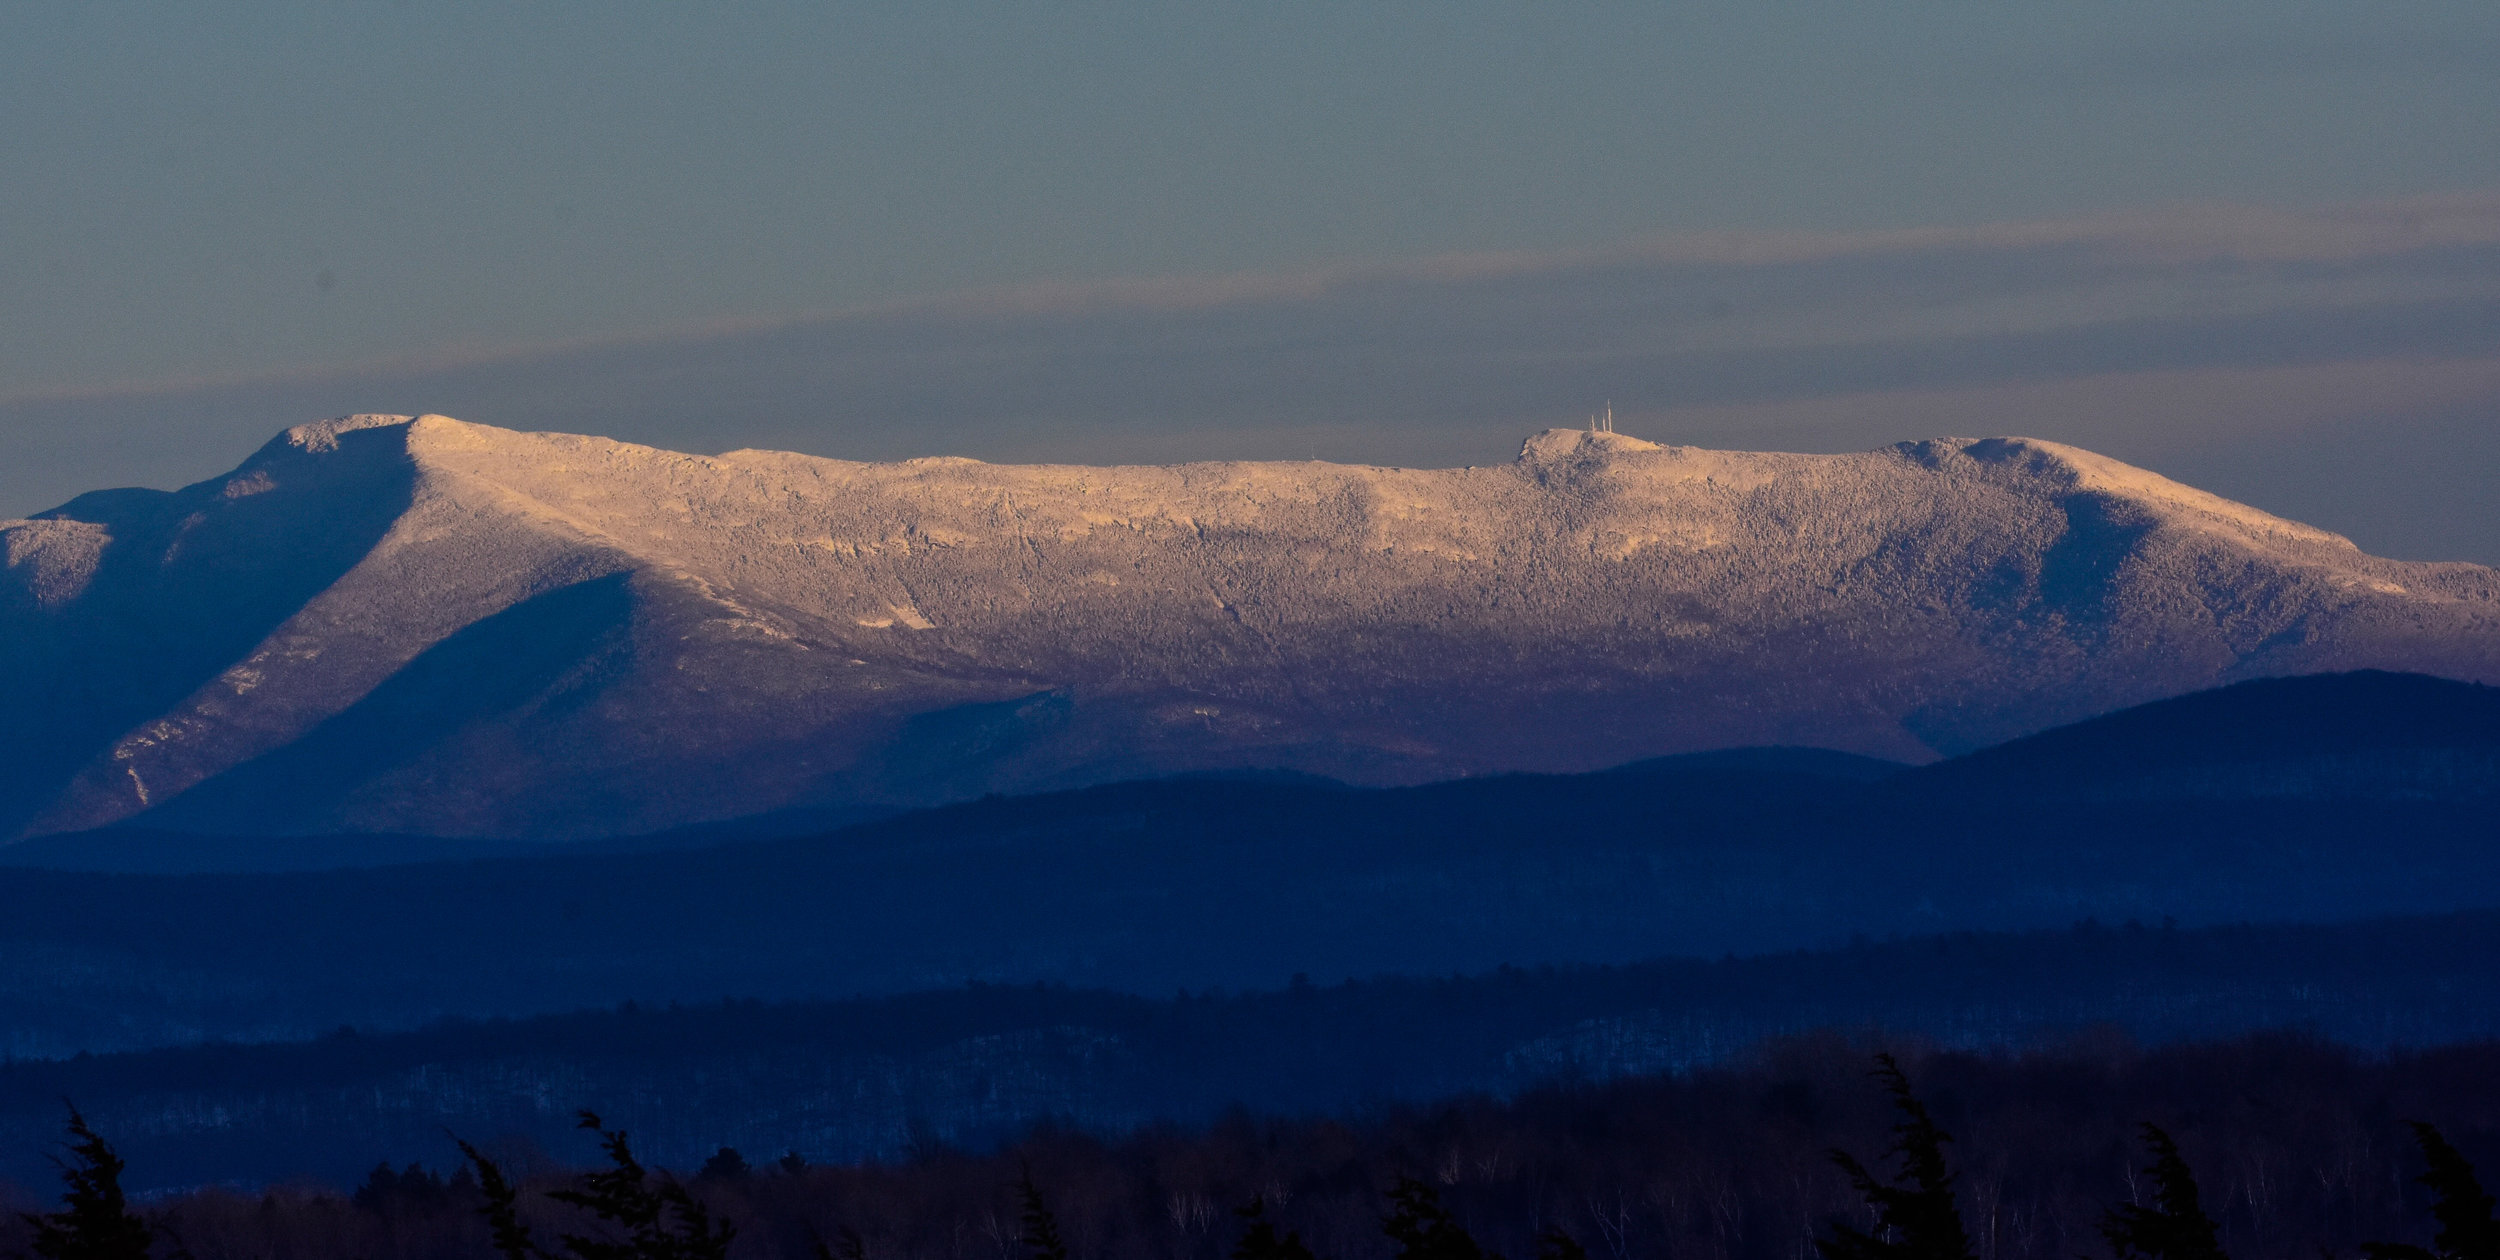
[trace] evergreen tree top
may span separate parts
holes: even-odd
[[[1392,1214],[1383,1221],[1383,1232],[1400,1245],[1398,1260],[1502,1260],[1498,1255],[1485,1251],[1473,1236],[1455,1221],[1441,1203],[1438,1194],[1429,1184],[1408,1176],[1401,1176],[1391,1191]]]
[[[1244,1234],[1231,1253],[1231,1260],[1314,1260],[1313,1254],[1296,1231],[1288,1231],[1280,1236],[1273,1222],[1268,1219],[1264,1195],[1254,1195],[1250,1202],[1235,1211],[1245,1222]]]
[[[60,1212],[20,1215],[35,1230],[32,1251],[44,1260],[146,1260],[153,1234],[148,1225],[129,1210],[120,1180],[126,1165],[110,1145],[88,1123],[74,1105],[69,1107],[68,1130],[71,1139],[68,1159],[54,1158],[66,1185]]]
[[[1031,1174],[1030,1166],[1021,1168],[1018,1191],[1021,1208],[1021,1235],[1032,1260],[1069,1260],[1069,1251],[1059,1231],[1055,1216],[1049,1209]]]
[[[1890,1097],[1899,1116],[1887,1154],[1896,1162],[1895,1176],[1886,1184],[1850,1153],[1836,1149],[1830,1153],[1876,1217],[1871,1230],[1833,1221],[1829,1235],[1814,1242],[1823,1260],[1975,1260],[1975,1254],[1953,1196],[1954,1177],[1942,1149],[1952,1140],[1914,1093],[1906,1075],[1892,1055],[1879,1052],[1872,1075]]]
[[[2431,1250],[2408,1244],[2366,1243],[2362,1251],[2373,1260],[2500,1260],[2500,1223],[2494,1220],[2495,1198],[2483,1189],[2471,1163],[2432,1124],[2416,1121],[2411,1126],[2428,1168],[2416,1181],[2434,1193],[2433,1215],[2439,1226]]]
[[[2218,1238],[2218,1226],[2201,1208],[2198,1187],[2172,1136],[2149,1121],[2141,1126],[2141,1138],[2154,1160],[2145,1170],[2153,1185],[2153,1205],[2121,1204],[2109,1208],[2100,1230],[2121,1260],[2227,1260]]]

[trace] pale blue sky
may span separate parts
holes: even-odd
[[[1498,5],[450,5],[406,4],[8,5],[0,25],[0,514],[33,510],[95,484],[207,476],[307,407],[455,410],[487,423],[596,428],[598,381],[539,348],[659,336],[680,369],[608,429],[693,450],[769,440],[835,455],[952,445],[999,457],[1174,458],[1302,446],[1418,463],[1472,453],[1528,419],[1581,406],[1567,374],[1519,384],[1510,411],[1381,421],[1378,395],[1275,374],[1274,329],[1247,350],[1201,318],[1187,347],[1157,358],[1167,321],[1083,325],[1090,356],[967,392],[941,369],[881,377],[866,405],[808,395],[815,359],[753,354],[751,338],[877,305],[1040,285],[1034,336],[1049,336],[1050,294],[1094,281],[1325,272],[1483,252],[1526,252],[1567,273],[1578,256],[1710,231],[1836,232],[2072,219],[2216,203],[2292,212],[2500,187],[2500,7],[2486,3]],[[2303,363],[2500,355],[2500,262],[2389,253],[2355,270],[2308,246],[2299,277],[2247,236],[2248,269],[2136,273],[2126,320],[2274,302],[2304,326]],[[1858,318],[1901,334],[1945,266],[1964,337],[1995,283],[2059,307],[2093,373],[2159,369],[2177,356],[2105,335],[2113,299],[2069,252],[1987,253],[1890,278],[1851,249],[1721,286],[1787,302],[1790,321],[1721,328],[1716,368],[1656,369],[1634,387],[1730,401],[1727,366]],[[1498,319],[1433,338],[1432,293],[1394,286],[1370,306],[1338,296],[1324,325],[1341,348],[1379,335],[1399,348],[1377,390],[1402,396],[1451,356],[1479,365],[1521,335]],[[1214,380],[1256,377],[1252,409],[1204,385],[1177,392],[1158,426],[1138,425],[1132,381],[1191,360]],[[1921,375],[1922,388],[1990,388],[2076,356],[2040,346]],[[1764,405],[1901,384],[1822,366],[1745,396]],[[2202,369],[2286,358],[2246,329],[2209,342]],[[1692,273],[1608,273],[1670,307],[1698,292]],[[2495,401],[2456,385],[2438,423],[2484,432]],[[2219,425],[2214,448],[2280,470],[2284,449]],[[1800,420],[1755,435],[1809,448],[1865,436]],[[528,390],[473,365],[481,353],[537,362]],[[2277,471],[2249,483],[2297,513],[2303,477]],[[989,353],[924,328],[904,357]],[[1657,412],[1693,397],[1618,399]],[[2366,313],[2402,298],[2411,322]],[[2335,422],[2394,422],[2364,406]]]

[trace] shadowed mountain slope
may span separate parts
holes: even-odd
[[[2500,796],[2500,688],[2416,675],[2360,670],[2349,674],[2258,680],[2138,707],[2013,741],[1905,775],[1893,785],[1904,793],[1937,797],[1964,790],[2016,794],[2043,800],[2087,798],[2187,799],[2252,797],[2465,799]]]
[[[1842,457],[1667,448],[1609,433],[1546,432],[1505,467],[1424,471],[1308,463],[1109,468],[992,466],[955,458],[870,465],[759,451],[698,458],[587,437],[510,432],[438,417],[357,416],[291,430],[227,478],[166,495],[115,491],[6,527],[0,627],[0,826],[24,836],[134,820],[162,830],[558,838],[637,833],[767,811],[863,812],[1200,770],[1276,767],[1374,786],[1507,771],[1572,772],[1677,752],[1755,745],[1817,746],[1920,762],[2139,702],[2251,677],[2365,667],[2500,679],[2500,582],[2489,568],[2374,560],[2342,540],[2075,449],[2025,439],[1935,440]]]

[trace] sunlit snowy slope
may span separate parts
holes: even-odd
[[[2343,540],[2076,449],[2025,439],[1940,439],[1847,456],[1720,453],[1562,429],[1535,436],[1508,466],[1425,471],[1298,462],[1153,467],[997,466],[954,458],[871,465],[763,451],[700,458],[587,437],[512,432],[439,417],[359,416],[291,429],[227,477],[174,492],[104,491],[0,530],[0,834],[23,835],[144,820],[169,829],[559,837],[628,832],[786,808],[901,805],[1191,770],[1274,766],[1381,784],[1511,769],[1578,770],[1690,749],[1790,743],[1923,761],[2115,708],[2245,677],[2373,667],[2500,681],[2500,575],[2483,566],[2375,560]]]

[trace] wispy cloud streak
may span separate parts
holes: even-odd
[[[579,430],[695,450],[768,445],[864,459],[936,453],[1089,462],[1310,455],[1402,464],[1498,460],[1525,430],[1572,421],[1610,397],[1629,431],[1705,444],[1839,450],[1949,430],[2036,433],[2165,467],[2401,553],[2500,559],[2499,503],[2452,470],[2500,466],[2500,194],[2473,194],[2298,212],[2207,206],[2061,222],[1847,234],[1709,234],[1576,254],[1460,256],[1393,265],[1001,291],[803,319],[628,340],[457,355],[299,376],[0,400],[0,510],[28,510],[100,483],[206,475],[280,425],[348,410],[434,410],[507,426]],[[2429,485],[2431,501],[2391,508],[2388,495]]]

